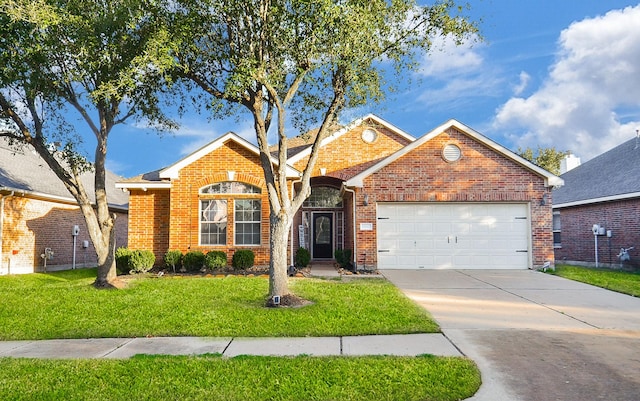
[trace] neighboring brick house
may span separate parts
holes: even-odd
[[[623,263],[636,265],[640,263],[640,139],[634,138],[572,169],[561,175],[565,182],[565,186],[553,191],[554,233],[555,256],[557,261],[577,264],[596,265],[596,241],[597,245],[598,265],[620,266],[621,261],[619,256],[621,248],[635,247],[628,252],[631,259]],[[600,228],[596,235],[593,230],[595,224]]]
[[[18,150],[8,145],[5,139],[0,138],[0,275],[28,273],[44,271],[44,261],[42,256],[48,248],[52,258],[47,260],[47,268],[53,270],[73,267],[73,257],[74,239],[72,233],[74,226],[79,226],[79,233],[76,237],[76,267],[96,266],[96,255],[87,231],[84,219],[75,200],[42,159],[27,147]],[[112,211],[117,214],[116,225],[117,244],[127,246],[127,194],[113,188],[119,177],[108,171],[107,180],[109,203]],[[81,179],[88,192],[93,192],[93,174],[87,174]]]
[[[453,119],[418,139],[373,115],[368,115],[336,131],[323,141],[317,163],[311,179],[312,193],[294,219],[289,247],[291,259],[299,246],[308,247],[314,260],[332,260],[336,249],[351,249],[354,261],[359,268],[529,268],[553,262],[552,222],[550,191],[553,186],[561,185],[563,181]],[[190,250],[225,250],[229,260],[236,249],[248,247],[256,252],[256,264],[268,264],[269,246],[269,207],[257,148],[234,134],[229,133],[167,168],[120,182],[117,187],[130,190],[129,248],[153,249],[158,259],[169,249]],[[306,165],[314,135],[290,139],[288,176],[294,191],[301,171]]]

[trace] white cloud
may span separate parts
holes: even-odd
[[[640,103],[640,5],[610,12],[605,15],[573,23],[560,34],[558,54],[543,85],[529,97],[513,97],[500,107],[494,121],[494,127],[508,133],[515,145],[523,147],[552,146],[560,150],[569,150],[581,157],[584,161],[632,138],[640,124],[640,113],[623,116],[625,110],[637,110]]]
[[[445,37],[435,37],[431,51],[422,57],[422,66],[418,69],[419,74],[428,77],[443,79],[452,75],[476,71],[483,65],[483,58],[476,48],[472,46],[477,38],[472,38],[460,45],[456,45],[454,38],[449,35]]]
[[[522,94],[527,87],[531,79],[530,75],[524,71],[522,71],[519,76],[519,82],[518,84],[514,86],[513,90],[515,95],[519,95]]]

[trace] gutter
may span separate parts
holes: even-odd
[[[294,241],[294,224],[291,224],[290,231],[290,266],[293,267],[295,266],[295,262],[294,247],[293,243]],[[301,178],[297,180],[292,180],[291,185],[291,195],[293,199],[295,196],[295,184],[298,183],[302,182],[302,178]],[[297,214],[299,210],[295,212]],[[294,216],[295,218],[295,213]]]
[[[40,200],[51,201],[73,205],[78,206],[78,203],[76,199],[72,197],[66,197],[48,194],[40,192],[17,189],[9,187],[0,187],[0,193],[4,192],[9,194],[9,196],[18,196],[27,197]],[[108,203],[108,208],[114,210],[124,212],[128,212],[128,204],[120,204]],[[95,206],[95,202],[92,202],[92,205]]]
[[[355,190],[347,188],[343,182],[343,189],[344,191],[352,193],[352,209],[353,216],[352,220],[353,240],[353,249],[354,267],[357,272],[357,263],[357,236],[356,225],[357,227],[356,220],[356,194]]]

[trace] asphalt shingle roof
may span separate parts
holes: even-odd
[[[0,138],[0,189],[25,192],[67,199],[72,202],[76,202],[64,185],[48,166],[42,158],[25,145],[21,150],[8,145],[6,138]],[[106,184],[108,201],[111,206],[123,208],[128,208],[128,194],[115,188],[115,182],[123,178],[107,170],[106,175]],[[82,174],[81,179],[90,199],[94,200],[94,175],[90,172]]]
[[[586,201],[599,198],[629,194],[640,192],[640,139],[634,138],[590,160],[560,176],[565,182],[564,186],[557,189],[553,192],[553,203],[556,205],[573,202]]]

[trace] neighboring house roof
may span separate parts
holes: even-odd
[[[530,162],[467,126],[453,119],[451,119],[438,127],[427,133],[413,142],[355,176],[345,182],[345,186],[350,187],[362,187],[364,184],[364,179],[407,154],[413,150],[446,131],[448,128],[454,128],[497,152],[507,158],[517,163],[545,179],[545,186],[560,186],[564,184],[562,179],[543,169]]]
[[[14,193],[26,196],[59,202],[76,204],[77,203],[60,180],[41,157],[26,145],[21,148],[9,145],[6,138],[0,136],[0,190],[4,193]],[[115,183],[123,178],[107,170],[106,175],[106,183],[108,202],[111,207],[124,210],[128,210],[128,195],[119,190],[115,190]],[[82,173],[80,178],[91,200],[95,200],[94,187],[94,176],[92,172]]]
[[[640,139],[634,138],[600,155],[561,175],[566,184],[553,192],[553,208],[559,208],[615,200],[634,198],[640,198]]]
[[[370,114],[361,118],[357,119],[351,123],[335,131],[321,142],[321,146],[324,146],[335,140],[346,133],[368,121],[373,125],[381,125],[412,142],[416,139],[413,136],[373,114]],[[288,152],[289,156],[288,163],[294,164],[310,155],[312,146],[317,134],[317,129],[311,132],[307,140],[306,135],[297,137],[288,141],[290,151]],[[291,149],[295,150],[292,153]]]
[[[122,180],[116,183],[116,188],[121,188],[125,189],[130,188],[148,189],[157,188],[170,188],[171,184],[170,180],[178,178],[180,170],[226,144],[227,142],[232,141],[243,147],[257,156],[261,154],[259,148],[236,134],[232,132],[228,133],[204,146],[168,167],[140,175],[126,180]],[[291,166],[287,166],[287,177],[298,178],[302,174]],[[275,158],[271,157],[272,162],[277,165],[279,161]]]

